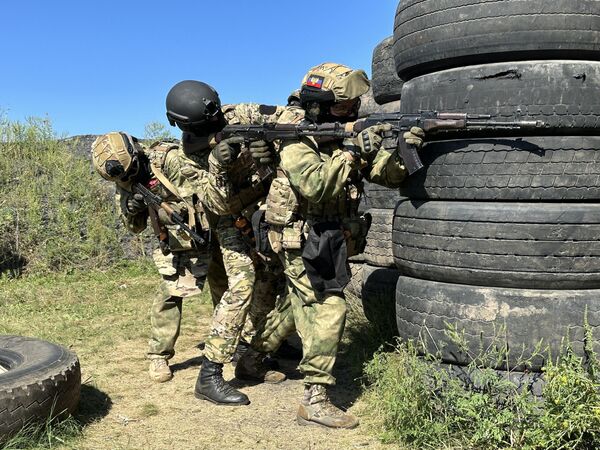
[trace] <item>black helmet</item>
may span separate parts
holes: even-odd
[[[173,126],[177,125],[182,131],[194,132],[195,130],[202,129],[210,122],[215,122],[220,121],[221,111],[221,103],[218,94],[215,89],[205,83],[193,80],[186,80],[178,83],[171,88],[166,98],[166,114],[170,124]]]

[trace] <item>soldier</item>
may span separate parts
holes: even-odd
[[[133,136],[120,132],[113,132],[99,137],[92,145],[92,161],[97,172],[104,178],[117,183],[116,201],[124,223],[131,232],[139,233],[145,229],[149,218],[157,229],[167,231],[169,247],[153,251],[153,259],[162,279],[159,291],[151,306],[151,335],[147,357],[150,361],[149,368],[150,378],[157,383],[170,380],[173,375],[167,361],[173,357],[175,343],[179,335],[183,299],[200,293],[208,276],[214,303],[220,299],[227,287],[225,273],[219,252],[195,246],[190,237],[178,230],[162,210],[157,214],[145,204],[141,195],[132,193],[132,184],[136,182],[146,186],[154,193],[159,195],[177,211],[188,217],[190,227],[205,221],[196,210],[191,192],[195,189],[182,174],[184,153],[175,142],[157,142],[148,147],[142,146]],[[207,170],[204,175],[206,189],[213,191],[213,195],[219,195],[219,191],[212,189]]]
[[[311,138],[283,141],[279,150],[280,164],[277,177],[272,183],[267,200],[266,220],[270,225],[269,240],[282,259],[288,283],[287,295],[281,299],[252,343],[252,349],[243,356],[237,366],[252,367],[252,361],[259,360],[267,353],[275,351],[286,336],[297,329],[302,341],[304,355],[299,367],[304,375],[304,395],[297,414],[297,420],[300,425],[314,424],[335,428],[352,428],[358,425],[358,419],[334,406],[327,397],[326,387],[335,383],[332,371],[345,322],[346,308],[343,289],[349,278],[346,258],[363,250],[368,223],[357,211],[362,191],[362,179],[396,188],[407,174],[396,151],[380,150],[383,131],[389,130],[389,126],[379,125],[367,129],[355,140],[316,140]],[[369,88],[369,82],[363,70],[353,70],[341,64],[325,63],[311,69],[303,79],[300,95],[301,107],[290,106],[280,117],[279,123],[324,122],[348,122],[356,119],[361,97]]]
[[[256,325],[263,321],[275,302],[277,275],[251,248],[250,237],[252,231],[249,218],[266,195],[269,180],[261,178],[251,166],[252,158],[239,158],[241,141],[237,138],[215,143],[213,137],[228,123],[251,123],[258,124],[268,121],[274,121],[283,109],[266,105],[244,104],[221,107],[217,92],[207,84],[191,80],[177,83],[168,93],[166,103],[168,119],[172,125],[177,125],[183,132],[182,138],[183,150],[190,161],[183,172],[193,185],[196,167],[201,170],[207,167],[199,158],[205,158],[210,154],[209,162],[213,173],[220,174],[227,173],[227,180],[217,177],[215,186],[223,195],[206,198],[200,198],[220,246],[228,280],[228,288],[214,311],[211,331],[205,342],[204,358],[195,389],[195,396],[217,404],[232,405],[244,405],[249,403],[248,397],[234,388],[223,379],[223,365],[231,361],[243,331],[247,314]],[[254,371],[250,375],[261,381],[278,382],[285,380],[284,374],[267,370]],[[253,143],[254,152],[265,153],[267,159],[270,153],[263,142]],[[252,338],[253,330],[245,333],[248,339]]]

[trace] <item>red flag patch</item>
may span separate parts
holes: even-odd
[[[319,76],[315,75],[310,75],[307,80],[306,84],[307,86],[316,88],[321,89],[324,81],[324,77]]]

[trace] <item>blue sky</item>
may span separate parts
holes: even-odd
[[[0,108],[13,120],[21,120],[29,116],[50,117],[57,132],[69,135],[99,133],[121,129],[142,136],[146,123],[157,121],[167,125],[164,110],[164,99],[171,86],[184,79],[195,79],[207,82],[216,88],[224,103],[248,102],[283,103],[292,89],[297,88],[306,69],[323,61],[333,61],[364,69],[370,74],[372,50],[382,39],[392,34],[394,12],[398,0],[267,1],[154,1],[63,1],[4,1],[1,8],[0,51],[3,61],[0,73]]]

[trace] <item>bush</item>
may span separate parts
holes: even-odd
[[[23,123],[10,121],[0,115],[0,230],[0,274],[17,277],[21,272],[38,273],[107,267],[122,257],[123,253],[115,227],[117,220],[114,209],[110,184],[103,182],[91,169],[89,161],[70,152],[66,144],[57,138],[49,121],[42,119],[30,119]]]
[[[533,395],[531,384],[517,385],[509,380],[510,373],[500,372],[475,363],[458,371],[463,375],[458,377],[451,366],[443,365],[435,355],[422,356],[421,347],[412,342],[402,343],[391,353],[379,352],[365,367],[366,382],[370,384],[367,395],[368,410],[380,429],[382,440],[389,442],[398,442],[411,448],[498,449],[512,448],[527,449],[600,449],[600,375],[598,357],[593,353],[591,344],[586,347],[586,358],[578,357],[572,352],[567,338],[560,354],[544,368],[545,380],[541,398]],[[497,359],[497,355],[482,355],[480,361]],[[588,344],[593,342],[590,327],[586,324]]]

